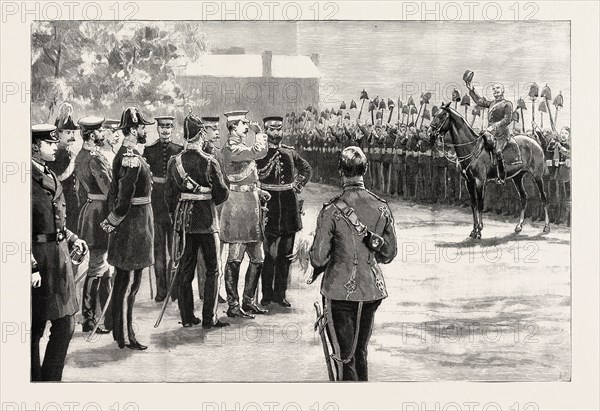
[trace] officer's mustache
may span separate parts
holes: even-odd
[[[279,135],[269,135],[268,138],[271,141],[275,143],[277,143],[281,141],[283,137],[281,134],[277,134]]]

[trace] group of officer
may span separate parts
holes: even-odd
[[[245,110],[225,113],[228,136],[224,147],[219,150],[219,116],[198,117],[190,112],[183,122],[184,147],[170,140],[175,125],[173,116],[157,116],[150,122],[135,106],[125,109],[119,121],[89,115],[73,122],[71,106],[67,103],[61,107],[55,125],[39,124],[32,126],[32,324],[32,380],[60,380],[69,343],[74,331],[74,316],[78,309],[75,284],[83,276],[83,332],[112,333],[119,348],[142,350],[148,348],[137,340],[132,323],[134,304],[144,269],[153,267],[157,282],[156,301],[166,305],[170,298],[177,299],[183,328],[201,324],[206,329],[230,325],[217,319],[221,249],[227,249],[227,261],[224,271],[229,317],[254,318],[254,314],[264,314],[272,302],[289,309],[291,304],[286,297],[291,256],[297,231],[301,229],[302,202],[298,196],[310,179],[311,167],[292,147],[283,145],[283,117],[271,116],[263,120],[265,133],[260,125],[247,119]],[[195,316],[192,283],[197,270],[203,273],[202,320]],[[39,341],[49,320],[52,324],[44,361],[40,364]],[[247,253],[249,259],[241,303],[238,292],[241,262]],[[146,147],[147,127],[156,121],[159,140]],[[77,265],[87,253],[89,257],[88,269],[76,279]],[[262,277],[261,309],[256,303],[255,296]],[[78,151],[73,148],[78,130],[83,144]],[[255,134],[255,144],[248,144],[247,137],[250,128]]]

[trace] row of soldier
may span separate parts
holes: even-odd
[[[296,148],[313,166],[313,182],[338,183],[336,169],[339,152],[345,147],[352,145],[360,146],[368,157],[370,167],[365,178],[367,187],[379,194],[427,203],[444,203],[468,207],[469,197],[452,148],[441,143],[431,144],[428,137],[429,125],[422,121],[417,125],[408,119],[394,123],[384,123],[382,116],[374,123],[357,120],[352,122],[349,112],[342,116],[334,111],[319,114],[310,107],[297,117],[294,112],[286,114],[285,141]],[[549,171],[545,178],[545,188],[550,200],[550,214],[552,223],[570,223],[570,129],[566,126],[558,132],[551,129],[542,129],[532,122],[532,128],[525,131],[527,135],[534,138],[545,148],[546,161]],[[518,194],[513,184],[505,186],[489,185],[486,198],[486,210],[509,215],[518,213]],[[543,208],[537,196],[532,196],[527,214],[534,219],[543,219]],[[532,180],[526,180],[527,191],[532,194],[536,190]],[[510,134],[515,135],[522,133],[518,127],[513,127]]]
[[[207,329],[230,325],[217,318],[221,249],[228,249],[224,273],[229,317],[254,318],[254,314],[263,314],[272,302],[289,309],[292,304],[286,299],[290,261],[296,234],[301,228],[302,203],[298,196],[310,178],[311,166],[291,147],[282,145],[283,117],[268,117],[263,120],[266,134],[258,123],[250,123],[244,110],[225,113],[229,138],[221,150],[215,144],[219,139],[219,116],[198,117],[190,113],[183,122],[184,147],[172,141],[174,116],[155,116],[159,140],[141,150],[146,143],[148,121],[136,107],[126,108],[119,121],[92,116],[83,117],[75,124],[72,118],[72,108],[67,104],[62,107],[55,125],[41,124],[32,127],[32,314],[32,380],[60,380],[68,345],[74,331],[74,316],[78,309],[72,256],[89,253],[88,269],[78,277],[85,277],[83,292],[83,332],[112,333],[119,348],[146,349],[137,339],[133,327],[133,307],[144,269],[153,266],[157,282],[156,302],[163,302],[162,314],[170,298],[177,299],[183,328],[200,324]],[[204,273],[202,320],[195,316],[192,287],[200,251]],[[53,323],[43,364],[40,363],[39,342],[48,321]],[[238,292],[241,263],[247,253],[249,259],[241,303]],[[83,141],[79,152],[70,149],[78,129]],[[254,302],[260,278],[262,286],[261,308]],[[255,144],[245,144],[249,128],[255,132]]]

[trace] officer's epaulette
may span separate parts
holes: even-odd
[[[138,156],[134,153],[132,149],[127,149],[127,150],[123,155],[122,166],[125,167],[135,168],[140,166],[140,161]]]
[[[331,199],[327,202],[323,203],[323,208],[326,208],[331,205],[340,197],[341,197],[341,194],[339,194]]]
[[[378,200],[382,202],[387,204],[387,201],[384,199],[380,197],[374,193],[367,189],[366,190],[367,192]]]
[[[205,158],[210,160],[215,158],[212,154],[208,153],[201,149],[197,149],[199,150],[193,150],[201,156]]]

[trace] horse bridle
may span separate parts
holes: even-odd
[[[442,121],[437,128],[435,128],[430,126],[430,131],[434,136],[436,139],[440,138],[440,132],[442,128],[444,128],[449,121],[450,119],[450,115],[449,113],[443,123]]]
[[[459,165],[462,165],[462,162],[466,160],[471,159],[469,163],[464,169],[465,173],[471,165],[473,160],[472,159],[475,155],[478,147],[476,143],[483,137],[480,136],[474,140],[466,143],[457,144],[451,143],[446,143],[443,137],[440,132],[446,125],[450,120],[450,116],[449,112],[446,118],[437,128],[430,127],[430,131],[435,138],[442,142],[442,151],[440,151],[436,146],[436,150],[442,154],[447,160],[451,162],[455,162]],[[449,157],[446,150],[445,151],[445,146],[448,145],[451,147],[459,147],[464,146],[474,144],[473,150],[465,156],[460,157],[457,153],[455,158]]]

